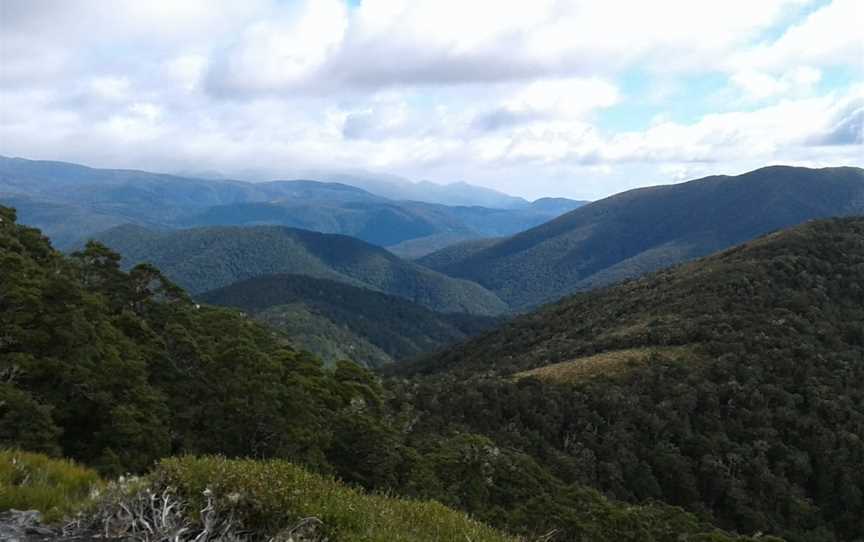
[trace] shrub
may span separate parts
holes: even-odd
[[[332,478],[316,475],[286,461],[230,460],[218,457],[186,457],[162,460],[153,475],[156,488],[175,488],[180,497],[193,504],[188,509],[197,510],[206,509],[211,495],[225,517],[230,516],[246,528],[252,529],[257,535],[271,536],[304,521],[320,521],[330,542],[348,541],[365,542],[411,542],[465,540],[476,542],[493,542],[515,540],[436,502],[402,500],[383,495],[368,494],[346,486]]]
[[[102,486],[102,482],[96,472],[65,459],[54,459],[42,454],[0,449],[0,510],[15,509],[35,509],[41,511],[46,522],[54,522],[73,515],[87,507],[95,490]]]

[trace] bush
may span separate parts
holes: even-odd
[[[339,483],[334,479],[313,474],[286,461],[230,460],[218,457],[164,459],[157,467],[153,476],[155,488],[174,488],[182,499],[191,503],[190,510],[206,509],[211,496],[224,517],[232,517],[244,527],[253,529],[257,534],[270,536],[307,520],[320,521],[330,542],[346,541],[367,542],[408,542],[470,540],[475,542],[515,540],[436,502],[402,500],[382,495],[367,494]]]
[[[53,522],[72,516],[88,506],[95,491],[102,486],[102,481],[96,472],[65,459],[53,459],[41,454],[7,450],[0,450],[0,510],[17,509],[27,510],[34,509],[41,511],[46,522]]]

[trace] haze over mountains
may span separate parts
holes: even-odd
[[[211,180],[127,170],[94,169],[75,164],[0,157],[0,202],[15,206],[25,222],[41,228],[61,247],[68,247],[94,233],[126,223],[163,228],[177,228],[212,225],[283,225],[330,233],[347,234],[384,247],[413,240],[409,253],[417,256],[459,240],[511,234],[539,224],[584,203],[560,198],[553,206],[542,200],[535,204],[481,188],[461,184],[456,196],[449,200],[471,205],[446,205],[413,201],[396,201],[347,184],[304,180],[251,183],[232,180]],[[437,191],[440,185],[403,183],[418,188],[404,195],[423,197],[424,193]],[[487,208],[475,205],[479,200],[499,206]],[[446,195],[426,198],[426,200],[448,200]],[[381,186],[391,186],[389,182],[381,181]],[[484,197],[472,197],[475,192]]]
[[[449,247],[421,258],[419,262],[444,273],[478,282],[495,293],[516,310],[552,301],[573,292],[605,285],[653,271],[675,263],[703,256],[774,230],[792,226],[811,219],[864,213],[864,169],[851,167],[814,169],[777,166],[763,168],[739,176],[714,176],[681,184],[637,189],[601,200],[570,212],[550,222],[497,242],[470,242]]]

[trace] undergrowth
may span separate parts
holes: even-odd
[[[96,471],[81,466],[69,460],[52,458],[42,454],[0,449],[0,510],[17,509],[26,510],[33,509],[41,511],[46,522],[55,522],[74,515],[83,510],[92,502],[92,496],[104,485]]]

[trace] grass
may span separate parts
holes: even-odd
[[[157,485],[174,488],[182,499],[193,503],[192,509],[200,510],[205,504],[204,492],[209,489],[220,505],[246,528],[252,528],[260,535],[272,535],[307,518],[313,517],[322,521],[329,541],[384,542],[443,542],[448,541],[499,542],[516,540],[439,503],[431,501],[413,501],[366,493],[346,486],[331,478],[316,475],[286,461],[230,460],[218,457],[184,457],[163,460],[156,468],[153,478]]]
[[[637,348],[610,351],[566,361],[516,373],[512,376],[517,379],[532,377],[542,380],[561,383],[572,383],[599,376],[614,376],[621,375],[634,366],[645,364],[657,359],[679,359],[683,357],[693,355],[693,348],[688,346]]]
[[[0,510],[16,509],[23,510],[35,509],[41,511],[45,522],[52,523],[74,515],[88,505],[91,501],[90,497],[94,490],[102,486],[102,481],[95,471],[81,466],[69,460],[51,458],[46,455],[12,450],[0,450]]]

